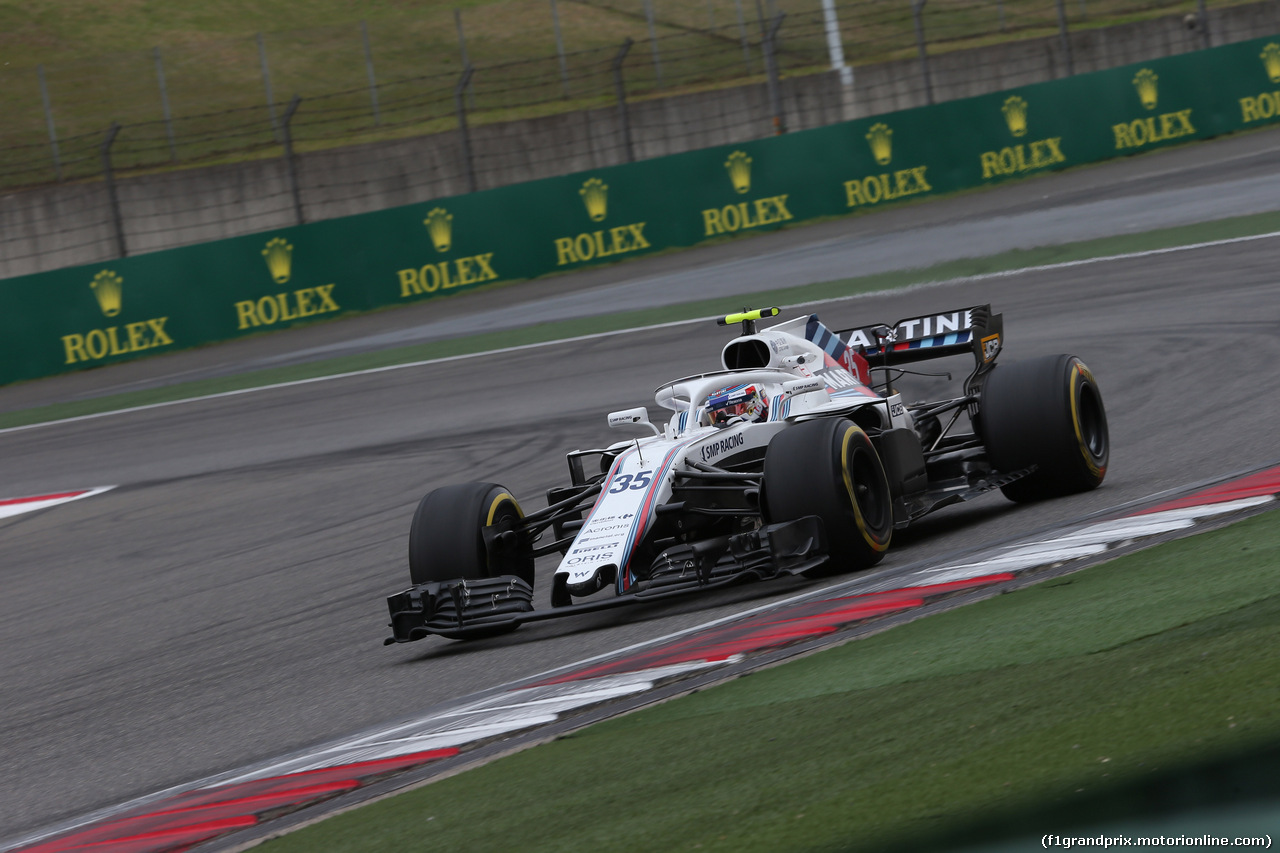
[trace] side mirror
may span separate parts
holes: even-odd
[[[613,412],[608,415],[608,423],[610,428],[618,428],[636,425],[645,426],[652,430],[655,435],[661,435],[659,428],[650,421],[646,407],[637,407],[632,409]]]

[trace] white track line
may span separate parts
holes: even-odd
[[[65,503],[93,496],[115,488],[115,486],[92,487],[84,490],[68,490],[59,497],[49,496],[36,496],[28,498],[6,499],[0,502],[0,519],[14,517],[29,512],[41,510]]]
[[[716,315],[597,333],[496,349],[410,362],[210,394],[0,429],[0,435],[22,431],[156,409],[183,404],[208,401],[264,391],[276,390],[320,382],[366,376],[389,371],[435,365],[472,358],[479,358],[578,342],[702,323],[718,319]],[[1216,240],[1198,243],[1069,261],[919,283],[910,288],[928,288],[1014,276],[1029,273],[1067,269],[1086,265],[1142,258],[1280,237],[1280,230],[1262,234]],[[796,303],[805,306],[819,305],[865,298],[902,291],[907,287],[884,290]]]

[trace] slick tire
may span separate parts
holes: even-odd
[[[439,488],[426,495],[419,504],[412,521],[409,540],[409,563],[412,582],[416,584],[461,579],[477,579],[506,575],[518,576],[532,586],[534,581],[534,560],[528,548],[515,543],[498,541],[498,535],[516,529],[524,515],[514,497],[504,487],[491,483],[465,483]]]
[[[766,522],[777,523],[815,515],[822,520],[828,540],[830,558],[825,565],[807,574],[826,574],[867,569],[880,561],[889,547],[893,529],[893,507],[888,482],[881,462],[867,434],[854,423],[842,418],[826,418],[801,423],[778,434],[770,443],[765,458],[763,481],[763,506]]]
[[[1095,489],[1105,478],[1109,457],[1109,432],[1101,393],[1089,368],[1074,355],[1060,354],[995,367],[984,382],[979,403],[979,430],[993,468],[1001,472],[1011,472],[1034,465],[1038,467],[1032,474],[1002,487],[1004,495],[1015,502],[1030,502]]]

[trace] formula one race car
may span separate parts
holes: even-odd
[[[780,313],[774,308],[727,316],[720,325],[741,324],[743,333],[722,349],[723,370],[679,379],[657,389],[656,403],[673,413],[663,429],[652,423],[644,407],[608,414],[610,428],[636,427],[652,434],[568,455],[569,485],[548,490],[546,507],[528,514],[506,489],[488,482],[440,487],[423,497],[412,520],[409,545],[411,588],[388,598],[393,635],[386,643],[412,641],[433,634],[454,638],[484,637],[539,619],[664,597],[746,579],[867,569],[882,560],[894,532],[933,511],[998,488],[1013,501],[1029,501],[1091,489],[1103,482],[1109,457],[1108,429],[1101,395],[1090,369],[1072,354],[996,366],[1002,347],[1002,318],[986,305],[832,333],[813,315],[757,330],[756,322]],[[905,404],[894,385],[914,362],[969,353],[976,362],[958,397]],[[550,610],[533,610],[534,559],[558,553],[561,559],[552,579]],[[963,414],[973,431],[955,429]],[[608,587],[614,595],[591,598]]]

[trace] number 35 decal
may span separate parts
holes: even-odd
[[[611,493],[619,493],[628,490],[641,490],[647,487],[652,481],[652,471],[647,470],[636,473],[635,475],[623,473],[618,475],[609,491]]]

